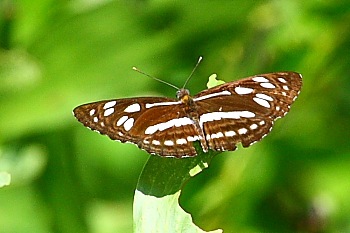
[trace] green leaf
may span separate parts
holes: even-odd
[[[212,74],[211,76],[210,74],[209,81],[207,83],[207,87],[210,88],[220,85],[225,83],[225,82],[221,80],[217,80],[217,78],[216,80],[217,76],[216,74]]]
[[[179,205],[179,197],[181,193],[181,189],[188,180],[209,166],[211,160],[218,152],[211,151],[207,153],[199,152],[197,157],[179,159],[175,158],[168,158],[157,156],[150,156],[142,172],[135,192],[134,203],[134,232],[154,232],[152,233],[161,232],[186,232],[190,233],[195,232],[205,232],[193,223],[191,215],[185,212]],[[222,230],[216,230],[210,232],[222,232]],[[197,143],[196,148],[200,148],[199,143]]]
[[[201,233],[206,233],[193,223],[191,215],[185,212],[179,204],[179,198],[181,193],[181,189],[188,180],[199,173],[204,169],[208,167],[213,157],[220,152],[210,151],[206,153],[203,152],[199,142],[195,142],[195,147],[198,155],[195,157],[181,159],[156,156],[150,156],[140,176],[136,191],[135,190],[133,215],[134,221],[134,232],[138,233],[149,232],[156,233],[171,232]],[[207,84],[208,88],[210,88],[225,83],[224,81],[216,80],[217,75],[212,73]],[[223,230],[219,229],[211,232],[214,233],[219,233]]]
[[[136,218],[134,231],[137,233],[140,232],[165,233],[163,232],[172,233],[203,233],[207,232],[201,229],[192,222],[192,218],[190,214],[186,213],[180,206],[178,201],[181,192],[180,190],[176,193],[172,195],[168,195],[163,197],[155,197],[150,195],[146,195],[136,189],[135,196],[134,209],[138,210],[137,214],[136,216],[134,212],[134,219]],[[211,232],[214,233],[220,233],[223,231],[219,229]]]

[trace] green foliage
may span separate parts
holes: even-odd
[[[44,0],[24,1],[2,0],[0,4],[0,172],[11,174],[11,184],[0,189],[0,233],[85,232],[99,233],[132,232],[132,200],[136,183],[147,157],[146,153],[131,145],[114,142],[84,128],[72,117],[71,110],[79,104],[103,99],[150,95],[175,96],[174,90],[132,71],[131,67],[135,66],[152,75],[181,87],[200,55],[204,58],[187,87],[193,94],[204,89],[207,77],[214,72],[226,82],[256,74],[277,71],[290,70],[302,73],[304,83],[300,96],[287,116],[277,122],[270,135],[252,147],[222,154],[214,159],[209,168],[189,180],[181,193],[180,204],[186,211],[191,213],[195,223],[205,230],[222,228],[225,232],[345,232],[349,230],[350,203],[348,192],[350,185],[350,123],[350,82],[349,75],[350,53],[350,5],[349,1],[198,1],[66,1]]]
[[[204,153],[199,149],[199,155],[195,157],[182,159],[172,158],[165,158],[157,156],[151,156],[147,162],[141,174],[136,190],[134,200],[134,232],[160,232],[186,232],[190,233],[194,232],[203,233],[205,232],[194,224],[190,215],[183,210],[179,204],[179,197],[185,183],[192,177],[196,175],[209,166],[212,159],[217,152]],[[220,229],[212,232],[222,232]],[[197,147],[201,148],[198,144]]]
[[[10,184],[11,180],[11,175],[9,173],[5,172],[0,172],[0,188],[1,188]]]
[[[225,82],[220,80],[216,80],[217,76],[216,74],[211,74],[213,75],[209,76],[209,80],[207,84],[208,89],[209,88],[214,87],[218,85],[224,84]]]

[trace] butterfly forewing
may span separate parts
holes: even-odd
[[[192,98],[188,95],[188,91],[183,89],[179,90],[180,94],[178,100],[169,98],[153,97],[146,97],[110,100],[87,104],[78,107],[73,111],[76,118],[86,126],[108,136],[112,139],[124,142],[131,142],[150,153],[159,155],[176,157],[195,156],[196,152],[193,143],[199,141],[204,152],[209,149],[221,151],[236,149],[236,144],[241,142],[244,148],[261,139],[271,130],[274,120],[285,115],[289,110],[290,106],[298,95],[302,84],[301,75],[294,72],[280,72],[254,76],[225,84],[200,92]]]

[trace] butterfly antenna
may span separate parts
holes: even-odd
[[[132,67],[133,70],[138,72],[148,77],[163,83],[176,89],[177,90],[181,89],[176,86],[163,80],[157,78],[148,74],[147,74],[135,67]]]
[[[202,59],[202,56],[200,56],[195,66],[189,76],[186,80],[183,86],[183,90],[184,89],[190,79],[200,63]]]

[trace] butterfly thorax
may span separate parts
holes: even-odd
[[[193,99],[190,95],[189,90],[185,89],[181,89],[177,91],[177,97],[182,103],[184,105],[183,110],[186,116],[192,121],[197,135],[198,135],[203,151],[208,151],[208,146],[206,141],[205,140],[205,135],[202,128],[201,127],[199,121],[199,115],[197,110],[197,106]]]

